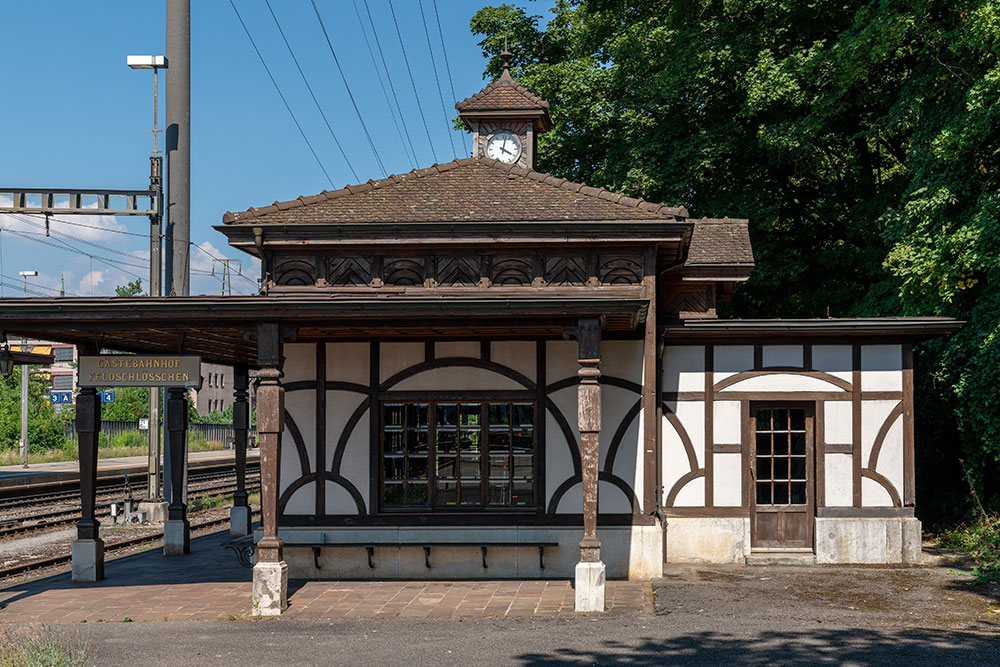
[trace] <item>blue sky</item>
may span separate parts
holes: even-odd
[[[272,8],[358,178],[342,157],[298,73],[264,0],[236,0],[236,5],[260,51],[330,178],[324,175],[282,103],[228,0],[192,1],[192,238],[205,252],[192,247],[192,293],[220,293],[219,267],[211,257],[243,259],[242,272],[232,283],[234,293],[253,293],[258,267],[247,256],[226,247],[224,236],[213,230],[227,210],[240,210],[384,176],[358,119],[309,0],[269,0]],[[4,101],[0,106],[0,187],[146,188],[148,181],[148,156],[152,146],[152,72],[128,69],[126,54],[164,54],[164,1],[38,0],[5,3],[0,38],[0,70]],[[410,139],[401,141],[363,37],[357,6],[377,63],[382,66],[363,0],[316,0],[329,36],[381,161],[389,173],[407,172],[414,166],[408,143],[412,142],[418,167],[469,154],[469,135],[450,131],[455,102],[482,88],[485,63],[468,19],[489,0],[436,0],[422,0],[444,101],[443,112],[417,0],[392,0],[427,130],[419,111],[387,0],[367,0]],[[147,219],[64,216],[78,225],[52,222],[50,238],[43,235],[42,218],[0,217],[0,294],[21,295],[18,271],[35,269],[41,274],[29,284],[35,294],[54,294],[63,272],[68,295],[112,294],[116,286],[148,273]],[[518,0],[514,3],[547,21],[553,0]],[[160,78],[160,123],[163,128],[164,80]],[[439,15],[447,56],[447,68],[437,25]]]

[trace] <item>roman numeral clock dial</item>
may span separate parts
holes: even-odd
[[[508,164],[513,163],[520,157],[521,151],[521,145],[519,139],[514,135],[508,132],[498,132],[489,139],[487,145],[487,155],[491,158]]]

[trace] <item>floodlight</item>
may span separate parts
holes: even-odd
[[[127,65],[133,69],[152,69],[167,68],[167,60],[165,56],[159,55],[129,55],[127,58]]]

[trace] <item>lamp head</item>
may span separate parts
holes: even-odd
[[[0,376],[6,380],[12,374],[15,363],[14,357],[10,350],[9,344],[4,336],[3,344],[0,347]]]

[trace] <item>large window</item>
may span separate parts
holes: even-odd
[[[387,510],[459,511],[529,509],[535,508],[535,403],[525,401],[484,400],[480,401],[431,401],[383,402],[382,407],[381,467],[381,508]]]

